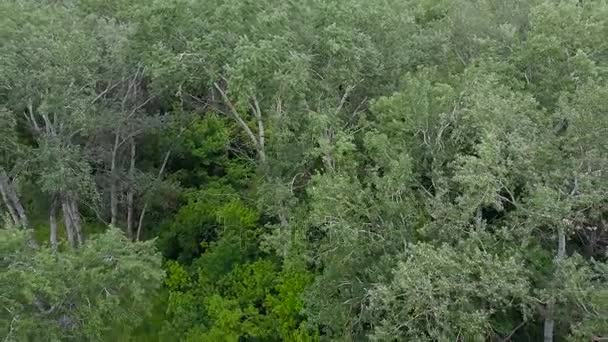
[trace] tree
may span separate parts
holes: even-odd
[[[3,83],[7,85],[5,99],[19,121],[25,119],[31,138],[35,144],[29,161],[25,163],[38,183],[43,193],[60,201],[68,237],[73,245],[81,244],[84,240],[78,203],[84,194],[94,199],[95,190],[90,175],[90,167],[86,162],[79,141],[88,127],[87,115],[91,110],[90,101],[97,82],[92,71],[97,67],[94,42],[88,35],[81,20],[75,27],[69,27],[71,14],[66,8],[41,6],[28,2],[20,3],[10,2],[3,5],[3,11],[8,14],[13,13],[15,20],[9,20],[3,31],[6,36],[5,56],[2,60]],[[22,10],[21,6],[30,6],[25,15],[18,15]]]
[[[12,339],[256,340],[335,341],[404,340],[587,340],[608,334],[606,302],[608,148],[604,142],[608,128],[607,47],[608,7],[605,1],[551,0],[408,0],[244,1],[10,0],[0,3],[0,47],[0,212],[11,226],[32,228],[5,235],[6,271],[0,278],[7,290],[1,326]],[[105,268],[93,262],[100,253],[115,255],[119,249],[127,263]],[[165,258],[161,267],[151,244],[130,243],[109,225],[123,227],[131,241],[153,239]],[[113,274],[136,263],[151,284],[132,274]],[[169,272],[160,294],[154,291],[161,272],[153,265]],[[134,295],[132,302],[105,284],[105,280]],[[117,337],[99,324],[108,320]],[[35,246],[49,235],[50,246]],[[113,318],[136,324],[126,328]],[[25,235],[31,236],[29,246],[21,243]]]
[[[476,237],[469,241],[464,241],[455,248],[445,245],[436,247],[424,244],[413,245],[406,251],[394,270],[394,278],[389,285],[380,285],[371,292],[371,307],[378,316],[378,324],[372,337],[376,340],[424,339],[441,340],[454,338],[468,340],[487,340],[494,334],[502,333],[505,339],[513,335],[511,331],[500,332],[501,328],[512,311],[522,311],[525,323],[530,313],[529,282],[526,278],[526,271],[520,267],[522,261],[520,255],[513,251],[505,256],[487,254],[475,240],[480,237]]]
[[[25,232],[8,227],[0,231],[0,248],[3,256],[0,274],[0,284],[3,294],[1,301],[3,309],[0,315],[0,330],[7,341],[14,341],[34,339],[67,340],[97,340],[123,336],[128,336],[133,327],[143,320],[151,305],[151,300],[160,286],[163,276],[160,257],[150,242],[131,243],[118,229],[110,229],[105,233],[91,237],[81,248],[57,252],[45,247],[34,249],[27,246]]]

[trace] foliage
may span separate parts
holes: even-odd
[[[10,332],[9,339],[242,341],[495,340],[589,340],[593,336],[608,336],[607,308],[608,214],[608,80],[608,4],[601,0],[420,0],[188,1],[10,0],[0,3],[0,134],[1,208],[13,216],[22,203],[41,248],[25,242],[25,231],[1,230],[4,269],[0,282],[6,289],[0,331]],[[81,219],[87,242],[80,250],[64,245],[70,221]],[[114,227],[104,232],[109,221],[126,231],[131,240],[159,238],[153,242],[128,244]],[[112,269],[96,263],[99,254],[122,255]]]
[[[32,249],[25,244],[26,234],[13,228],[0,229],[0,248],[2,252],[2,270],[0,276],[0,283],[2,287],[2,315],[0,330],[8,341],[32,340],[105,340],[113,337],[128,336],[134,326],[141,322],[151,307],[151,300],[156,294],[164,273],[160,268],[160,257],[150,242],[131,243],[118,229],[111,229],[102,234],[94,236],[80,249],[63,251],[55,253],[48,248]],[[132,323],[125,325],[126,320]]]
[[[373,306],[378,306],[380,320],[373,337],[378,340],[408,339],[419,340],[427,339],[438,340],[448,339],[458,336],[467,340],[482,340],[498,329],[494,326],[496,318],[502,319],[513,310],[521,310],[524,321],[529,313],[529,284],[521,267],[521,262],[516,255],[501,256],[489,254],[478,247],[476,241],[465,241],[459,248],[458,252],[446,245],[437,248],[424,244],[414,245],[398,262],[394,272],[394,278],[388,286],[380,285],[371,293]]]

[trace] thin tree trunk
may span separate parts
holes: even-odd
[[[135,169],[136,147],[135,142],[133,138],[130,138],[131,152],[130,156],[129,179],[130,183],[127,195],[127,234],[130,239],[133,239],[133,229],[134,207],[134,191]]]
[[[136,235],[136,239],[134,240],[139,241],[141,238],[141,234],[143,227],[143,223],[145,215],[147,210],[148,204],[149,203],[145,202],[139,217],[137,230]],[[169,159],[171,155],[171,149],[169,149],[166,153],[164,157],[163,162],[159,171],[157,178],[159,179],[161,178],[167,165]],[[178,138],[185,130],[185,126],[184,128],[183,126],[178,135]]]
[[[553,294],[546,306],[546,313],[544,323],[544,327],[543,331],[544,335],[544,342],[553,342],[554,330],[555,323],[554,319],[555,305],[556,296]],[[560,261],[566,257],[566,234],[563,226],[558,226],[557,230],[558,238],[558,243],[556,255],[554,261],[556,267],[559,267]],[[573,180],[573,186],[568,196],[573,196],[577,193],[578,189],[578,180],[576,175]]]
[[[51,247],[53,251],[57,251],[58,244],[57,229],[57,222],[56,218],[57,206],[57,198],[53,197],[50,207],[49,212],[50,235],[50,241]]]
[[[557,260],[560,260],[564,258],[566,254],[566,242],[565,233],[563,228],[559,228],[558,231],[558,249],[556,257]]]
[[[282,212],[281,212],[278,214],[282,229],[283,228],[287,228],[289,225],[288,221],[285,214]]]
[[[15,225],[27,231],[27,242],[28,246],[35,249],[39,246],[34,236],[33,231],[29,226],[29,222],[24,208],[21,203],[13,182],[9,178],[4,169],[0,166],[0,192],[2,193],[2,197],[7,207]]]
[[[79,246],[83,245],[84,241],[84,237],[83,235],[81,222],[80,215],[76,201],[72,198],[70,202],[70,213],[72,217],[72,222],[73,222],[76,234],[76,238]]]
[[[76,247],[75,242],[74,226],[72,220],[70,212],[70,206],[66,197],[62,196],[61,200],[62,204],[62,209],[66,234],[69,243],[71,247]]]
[[[10,194],[12,198],[13,202],[14,205],[20,220],[21,226],[24,228],[29,228],[29,222],[26,215],[24,207],[22,206],[20,201],[13,187],[11,187],[12,192]]]
[[[333,143],[333,133],[329,128],[325,130],[324,134],[325,138],[328,142],[329,150],[327,150],[323,158],[323,161],[327,171],[334,171],[335,167],[335,161],[332,153]]]
[[[148,204],[149,203],[145,203],[140,214],[140,216],[138,222],[138,227],[135,241],[140,241],[143,224],[144,216],[145,216]]]
[[[554,319],[555,303],[555,295],[549,301],[546,306],[546,313],[544,323],[544,342],[553,342],[554,330],[555,323]],[[560,226],[558,229],[558,246],[556,256],[554,262],[557,264],[565,257],[566,253],[566,241],[564,229]]]
[[[254,97],[254,111],[257,123],[258,123],[258,144],[259,148],[258,153],[260,158],[260,162],[264,165],[266,161],[265,146],[265,130],[260,107],[256,97]]]
[[[33,109],[33,104],[31,100],[32,99],[30,99],[27,106],[29,117],[26,114],[26,117],[31,124],[34,131],[38,134],[40,133],[40,128],[35,118],[34,112]]]
[[[144,217],[145,216],[148,205],[147,201],[143,207],[139,218],[138,227],[136,237],[136,241],[139,241],[141,238],[141,234],[143,225]],[[170,150],[166,152],[166,153],[162,164],[158,174],[157,179],[161,178],[163,174],[171,154],[171,150]]]
[[[217,89],[226,105],[228,106],[232,115],[237,122],[238,125],[243,129],[250,139],[254,146],[257,152],[261,162],[264,163],[266,158],[263,142],[259,140],[248,125],[239,114],[234,105],[230,100],[224,90],[216,83],[214,83],[214,87]],[[254,111],[257,118],[258,115],[257,111],[255,108]],[[260,125],[261,122],[261,117],[257,120]],[[262,126],[262,131],[261,133],[263,138],[263,123]],[[257,100],[254,101],[257,103]]]
[[[9,198],[8,193],[8,184],[2,174],[0,174],[0,193],[9,213],[10,216],[13,222],[16,226],[20,225],[20,221],[18,215]]]
[[[544,325],[544,342],[553,342],[553,340],[554,320],[550,318],[545,318]],[[553,310],[553,307],[554,303],[551,303],[547,305],[547,310]]]
[[[120,138],[119,129],[115,133],[115,139],[113,148],[111,153],[111,157],[110,176],[111,177],[110,184],[110,207],[111,212],[110,225],[115,226],[117,221],[118,201],[117,186],[116,163],[117,153],[119,146]]]
[[[2,196],[14,220],[16,225],[20,226],[23,228],[28,228],[29,224],[25,210],[21,203],[16,191],[14,185],[9,178],[4,169],[0,167],[0,192],[2,192]]]

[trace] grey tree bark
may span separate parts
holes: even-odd
[[[8,184],[2,174],[0,174],[0,193],[5,204],[10,217],[11,217],[13,224],[18,225],[19,225],[19,218],[8,196]]]
[[[553,296],[546,305],[546,311],[543,330],[544,338],[544,342],[553,342],[554,330],[555,323],[554,319],[555,303],[555,296]],[[556,256],[554,261],[557,265],[566,255],[566,239],[564,230],[561,226],[558,230],[558,246]]]
[[[62,197],[61,202],[65,229],[67,238],[69,243],[71,247],[76,247],[75,239],[74,226],[70,212],[70,206],[66,197]]]
[[[83,244],[84,240],[82,229],[80,216],[77,204],[75,199],[71,196],[67,195],[62,195],[62,208],[65,225],[66,233],[69,242],[72,247],[77,247]]]
[[[232,102],[231,102],[226,93],[217,83],[214,83],[214,87],[218,90],[224,102],[230,110],[230,113],[236,121],[239,126],[243,129],[253,144],[258,154],[259,160],[263,165],[266,161],[266,156],[264,144],[264,126],[262,121],[261,112],[259,112],[259,102],[254,97],[254,103],[255,107],[252,108],[258,124],[258,136],[256,136],[248,125],[243,119]]]
[[[266,163],[265,142],[265,130],[263,121],[262,114],[258,101],[256,97],[254,97],[254,107],[252,108],[258,125],[258,143],[259,149],[258,151],[261,163]]]
[[[25,228],[29,227],[29,222],[24,208],[22,205],[13,183],[8,176],[5,170],[0,167],[0,192],[4,201],[15,224],[18,226]]]
[[[116,161],[120,140],[120,133],[118,129],[115,133],[115,139],[111,154],[110,179],[110,207],[111,215],[110,224],[115,226],[117,222],[118,208],[117,179]]]
[[[546,311],[543,330],[544,338],[544,342],[553,342],[554,330],[555,322],[554,318],[555,304],[555,300],[556,296],[554,294],[548,303],[547,303],[546,307]],[[564,226],[559,226],[557,230],[558,244],[555,258],[554,263],[559,267],[560,261],[566,257],[566,234]],[[568,196],[573,196],[577,193],[578,189],[578,180],[575,175],[573,182],[573,186]]]
[[[50,237],[50,241],[51,247],[53,251],[57,251],[58,244],[57,227],[57,221],[56,217],[57,213],[57,199],[58,198],[54,197],[51,202],[51,204],[49,210]]]
[[[129,188],[127,194],[127,234],[130,239],[133,239],[133,230],[134,208],[134,189],[135,169],[136,147],[135,142],[132,137],[130,140],[130,156],[129,177],[130,183]]]
[[[76,234],[76,238],[79,246],[81,246],[84,242],[84,237],[83,235],[81,222],[80,215],[77,204],[74,198],[72,198],[70,202],[70,213],[72,216],[72,222],[73,222]]]

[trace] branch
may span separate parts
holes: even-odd
[[[33,106],[31,101],[30,99],[27,106],[29,114],[29,119],[26,115],[26,117],[30,122],[33,126],[35,131],[39,134],[40,133],[40,129],[35,119],[35,117],[33,111]]]
[[[253,143],[259,154],[261,152],[261,148],[259,142],[252,131],[247,124],[241,117],[238,113],[232,102],[231,102],[226,94],[218,84],[214,82],[214,87],[218,90],[223,100],[230,110],[232,115],[235,119],[239,125],[244,130],[249,137]]]
[[[351,85],[346,88],[346,89],[335,112],[336,115],[341,111],[346,102],[347,98],[352,90],[356,87],[352,85]]]
[[[509,335],[508,335],[504,338],[501,340],[504,342],[510,341],[512,336],[521,328],[528,322],[525,321],[523,321],[515,327],[510,333]]]
[[[125,136],[117,145],[117,147],[118,147],[122,146],[125,142],[132,138],[133,138],[141,133],[146,129],[142,128],[141,128]]]
[[[91,102],[92,105],[107,93],[113,89],[121,83],[119,82],[117,82],[113,84],[109,84],[108,87],[94,98]]]
[[[138,222],[138,226],[135,241],[139,241],[141,238],[141,230],[142,232],[144,218],[148,207],[148,202],[146,201],[143,206]],[[162,165],[159,171],[157,179],[161,178],[164,172],[167,165],[172,152],[172,146],[167,151],[164,157]],[[178,138],[185,132],[186,128],[182,127],[177,137]]]
[[[131,118],[134,113],[143,107],[153,99],[153,97],[151,96],[142,103],[134,108],[132,110],[127,117],[127,119]]]
[[[7,334],[3,340],[5,342],[11,341],[9,339],[12,335],[13,334],[14,326],[13,326],[16,321],[17,321],[17,317],[15,316],[14,316],[11,321],[9,328],[9,330]],[[7,309],[7,311],[8,311],[10,312],[11,311]]]
[[[282,115],[283,110],[282,107],[282,101],[280,97],[281,96],[278,96],[276,102],[276,111],[278,115]]]
[[[42,113],[41,115],[45,123],[47,134],[50,134],[55,135],[55,131],[53,125],[47,115],[47,114]]]
[[[266,158],[265,151],[265,133],[264,126],[262,118],[262,114],[260,108],[257,98],[254,96],[253,98],[255,107],[254,108],[254,114],[256,118],[258,125],[258,134],[259,144],[260,150],[259,150],[261,162],[265,162]]]
[[[136,241],[140,241],[141,237],[141,233],[143,225],[144,218],[147,210],[148,204],[148,202],[145,202],[141,212],[140,215],[138,222],[138,227],[136,235]],[[164,157],[162,165],[159,171],[157,179],[161,179],[171,154],[171,149],[169,149],[166,153]]]
[[[203,111],[209,104],[210,103],[206,100],[200,98],[196,96],[189,93],[184,94],[190,97],[203,106],[202,109]]]
[[[136,79],[138,75],[139,71],[139,66],[135,74],[128,82],[126,93],[125,93],[121,102],[121,109],[124,111],[125,108],[131,92],[136,86]]]

